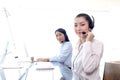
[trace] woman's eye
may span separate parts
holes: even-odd
[[[77,27],[76,23],[74,26]]]
[[[80,26],[84,26],[86,24],[80,24]]]

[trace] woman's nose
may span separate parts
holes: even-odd
[[[78,30],[76,31],[80,31],[81,29],[79,25],[76,29]]]

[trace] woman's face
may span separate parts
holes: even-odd
[[[82,17],[79,17],[75,18],[74,27],[75,33],[80,37],[86,37],[81,33],[84,32],[88,32],[89,30],[89,26],[88,22],[85,18],[81,16]]]
[[[58,41],[61,43],[65,41],[65,38],[63,33],[57,31],[55,34]]]

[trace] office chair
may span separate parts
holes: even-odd
[[[120,61],[115,61],[113,62],[105,62],[104,72],[103,76],[103,80],[120,80]]]

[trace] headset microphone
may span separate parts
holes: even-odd
[[[83,35],[87,33],[86,32],[82,32]]]

